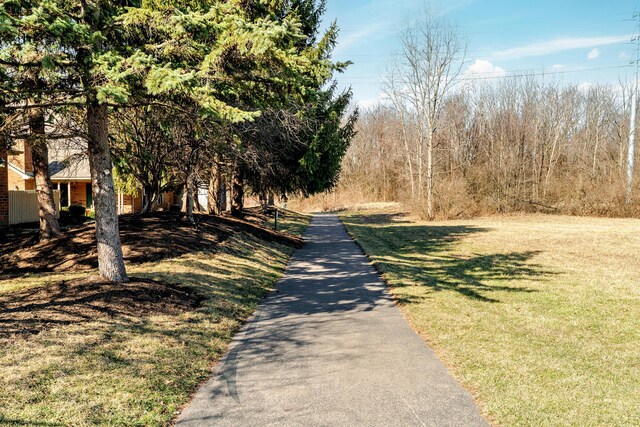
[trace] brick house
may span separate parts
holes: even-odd
[[[0,153],[0,229],[7,228],[9,221],[8,191],[9,186],[8,183],[8,175],[7,154],[3,149]]]
[[[60,207],[63,208],[72,205],[81,205],[90,210],[93,208],[93,202],[89,162],[86,156],[86,144],[72,141],[51,141],[49,147],[49,169],[54,190],[60,190]],[[24,191],[35,190],[35,182],[30,147],[23,141],[16,141],[15,149],[8,157],[8,165],[5,169],[8,173],[8,191]],[[118,214],[139,213],[143,205],[143,193],[140,189],[136,195],[117,193]],[[163,193],[162,207],[168,209],[173,202],[173,193]]]

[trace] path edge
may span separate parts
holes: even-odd
[[[183,413],[193,402],[196,396],[202,388],[222,371],[228,360],[230,355],[237,346],[241,344],[242,340],[241,338],[246,337],[251,329],[251,325],[258,321],[261,309],[265,302],[279,292],[278,287],[285,276],[287,270],[293,261],[296,252],[306,245],[307,241],[305,235],[309,227],[307,226],[303,234],[300,236],[303,242],[303,246],[299,248],[295,248],[291,254],[284,269],[272,289],[266,292],[250,316],[243,320],[236,331],[232,333],[231,338],[222,356],[210,363],[209,372],[205,378],[191,391],[188,401],[182,405],[176,410],[168,424],[171,427],[176,426],[180,417]],[[313,221],[316,215],[311,213],[312,218],[309,224]]]
[[[433,353],[446,369],[458,385],[462,389],[468,393],[478,408],[480,414],[485,421],[492,427],[498,427],[499,425],[493,417],[489,413],[477,389],[464,384],[458,374],[454,364],[449,361],[443,349],[433,343],[429,337],[417,331],[405,313],[398,301],[398,299],[393,291],[394,287],[388,283],[378,265],[365,250],[361,244],[349,230],[342,219],[339,213],[335,213],[339,221],[349,237],[356,245],[367,259],[369,264],[373,267],[380,280],[385,284],[385,292],[398,310],[412,332],[418,336]]]

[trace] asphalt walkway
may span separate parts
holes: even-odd
[[[204,384],[178,419],[178,426],[375,426],[487,426],[470,395],[455,381],[421,338],[412,331],[388,294],[385,286],[358,247],[349,237],[336,215],[316,215],[305,235],[306,245],[294,254],[286,273],[274,292],[262,303],[255,316],[233,340],[228,354],[221,362],[211,380]]]

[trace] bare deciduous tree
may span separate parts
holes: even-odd
[[[629,86],[625,84],[620,88],[596,85],[588,88],[526,76],[479,82],[454,90],[442,100],[440,113],[433,134],[433,163],[441,178],[434,182],[435,193],[448,195],[438,199],[436,215],[452,217],[489,213],[521,211],[537,211],[592,215],[640,215],[640,205],[637,201],[640,187],[636,181],[633,187],[634,203],[626,204],[627,167],[630,102]],[[415,206],[418,199],[418,137],[414,122],[416,115],[409,104],[401,98],[399,80],[389,79],[387,88],[394,87],[399,91],[391,91],[390,103],[362,112],[358,127],[358,134],[344,159],[338,200],[362,200],[358,194],[365,194],[372,201],[400,201]],[[427,215],[424,209],[418,209],[419,213]]]
[[[444,101],[448,93],[454,86],[463,66],[465,49],[454,28],[443,19],[438,17],[430,11],[425,11],[423,18],[412,23],[405,25],[400,35],[402,49],[401,58],[391,69],[385,83],[384,91],[401,117],[402,129],[402,137],[413,196],[423,201],[426,183],[426,210],[428,218],[433,219],[434,215],[434,136],[437,131]]]

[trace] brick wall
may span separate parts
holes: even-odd
[[[34,178],[30,178],[26,180],[20,175],[13,170],[9,169],[8,172],[8,183],[9,191],[14,191],[35,190],[35,182]]]
[[[79,205],[87,207],[87,203],[86,184],[88,183],[82,182],[71,182],[71,192],[70,196],[71,204],[75,205]]]
[[[8,168],[6,162],[7,157],[5,152],[0,152],[0,160],[2,160],[0,166],[0,229],[8,227],[8,216],[9,212],[8,205]]]
[[[175,198],[174,193],[175,192],[166,192],[162,194],[162,208],[166,210],[169,210],[170,208],[174,203]]]
[[[8,155],[8,161],[15,166],[27,173],[32,173],[33,169],[32,154],[29,145],[23,140],[19,140],[15,142],[13,149],[19,154],[12,154]],[[26,180],[19,174],[13,170],[9,170],[8,175],[9,187],[9,191],[14,191],[35,190],[35,180],[32,178]]]
[[[23,145],[24,155],[23,153],[24,168],[25,172],[30,173],[28,172],[33,172],[33,165],[32,154],[31,149],[29,144],[25,141]]]
[[[13,154],[9,155],[9,161],[14,165],[26,172],[33,172],[33,167],[32,156],[30,148],[28,144],[26,144],[24,140],[18,140],[14,143],[13,150],[18,154]]]
[[[142,209],[142,192],[140,191],[135,195],[117,195],[117,203],[119,204],[121,200],[123,205],[119,206],[120,209],[119,214],[126,214],[139,213]]]

